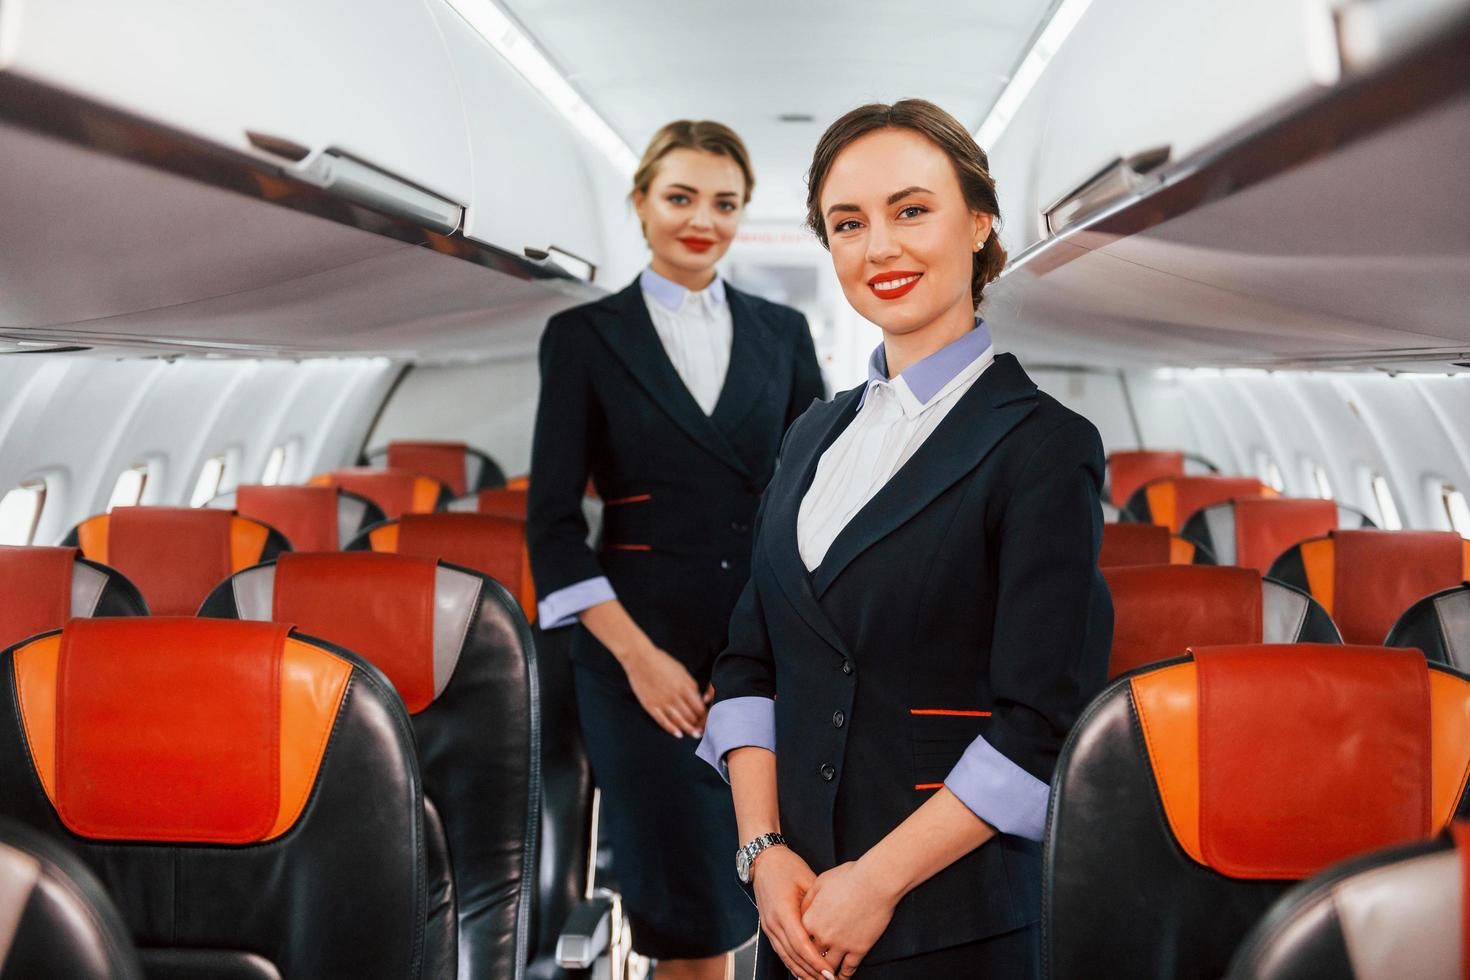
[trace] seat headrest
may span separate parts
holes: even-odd
[[[74,528],[66,543],[78,545],[84,557],[116,568],[138,587],[155,615],[192,615],[213,586],[235,571],[250,566],[290,546],[279,533],[262,522],[213,508],[136,506],[115,508],[109,513],[90,518]]]
[[[387,518],[396,518],[405,513],[433,512],[450,493],[442,482],[432,477],[412,472],[378,469],[367,467],[354,467],[330,471],[310,478],[309,485],[338,487],[367,498],[381,508]]]
[[[1194,564],[1214,564],[1209,561],[1200,561],[1204,556],[1194,542],[1170,533],[1167,528],[1152,524],[1111,524],[1104,524],[1102,544],[1098,561],[1100,568],[1140,565]]]
[[[1168,824],[1177,843],[1193,860],[1228,877],[1250,879],[1301,879],[1353,853],[1427,837],[1447,825],[1460,802],[1470,761],[1470,684],[1460,675],[1429,666],[1420,652],[1382,648],[1302,644],[1193,648],[1191,660],[1141,672],[1128,680]]]
[[[104,840],[245,844],[273,839],[291,828],[307,803],[352,669],[348,661],[291,634],[290,625],[162,617],[74,619],[61,631],[32,640],[11,652],[25,736],[40,783],[64,826],[81,837]]]
[[[335,550],[339,549],[339,490],[333,487],[290,485],[243,485],[236,490],[236,509],[240,515],[261,521],[279,530],[290,541],[293,551]]]
[[[1108,676],[1114,677],[1139,667],[1180,656],[1192,645],[1262,642],[1263,634],[1262,578],[1255,570],[1223,566],[1154,565],[1107,568],[1102,571],[1113,599],[1114,631]]]
[[[387,449],[387,467],[392,469],[419,473],[433,477],[448,486],[456,497],[467,493],[467,466],[468,446],[462,442],[448,441],[416,440],[390,442]]]
[[[1338,527],[1339,511],[1337,504],[1332,500],[1298,498],[1244,497],[1233,502],[1235,529],[1235,563],[1266,573],[1277,556],[1292,546],[1307,539],[1327,534]]]
[[[72,616],[72,581],[77,549],[22,546],[0,546],[0,595],[5,598],[0,604],[0,644],[9,645],[38,633],[59,628]]]
[[[474,570],[499,582],[515,597],[528,621],[534,621],[536,608],[534,586],[530,570],[525,523],[520,519],[468,513],[405,514],[400,520],[382,523],[366,532],[367,545],[374,551],[440,560]]]
[[[1123,506],[1138,488],[1151,480],[1168,476],[1183,476],[1185,472],[1184,453],[1177,451],[1121,451],[1108,454],[1107,465],[1111,502],[1116,506]]]
[[[1140,487],[1128,501],[1127,509],[1134,519],[1162,525],[1177,533],[1194,512],[1211,505],[1242,497],[1277,496],[1276,491],[1255,478],[1210,475],[1159,478]]]
[[[493,516],[525,520],[527,515],[528,493],[525,489],[501,489],[481,490],[478,494],[462,497],[453,502],[449,509],[458,512],[470,512]]]

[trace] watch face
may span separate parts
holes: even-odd
[[[742,883],[749,884],[749,879],[750,859],[745,849],[741,848],[737,853],[736,859],[737,867],[737,877]]]

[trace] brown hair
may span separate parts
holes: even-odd
[[[992,215],[998,225],[1000,215],[995,183],[989,171],[987,156],[963,125],[934,103],[918,99],[905,99],[892,104],[868,104],[850,111],[829,126],[818,142],[808,174],[807,225],[825,247],[829,247],[825,224],[820,208],[819,196],[828,172],[839,153],[851,143],[870,132],[887,128],[912,130],[926,137],[949,156],[958,178],[966,204],[972,211]],[[973,255],[971,293],[974,304],[978,309],[985,286],[1000,275],[1007,257],[994,224],[983,248]]]
[[[755,182],[748,152],[743,142],[735,132],[723,124],[707,120],[676,120],[661,127],[653,136],[644,152],[633,177],[633,193],[647,194],[654,179],[659,161],[670,152],[679,149],[693,149],[728,157],[734,161],[745,177],[744,202],[749,203]]]

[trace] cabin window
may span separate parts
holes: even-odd
[[[1271,487],[1279,493],[1285,490],[1284,477],[1277,463],[1264,452],[1257,452],[1257,468],[1258,478],[1264,483]]]
[[[1333,499],[1333,493],[1331,483],[1326,470],[1322,465],[1314,460],[1309,460],[1307,466],[1310,486],[1314,489],[1316,496],[1322,499]]]
[[[202,507],[218,494],[224,479],[226,468],[226,456],[221,455],[207,458],[202,467],[190,500],[190,507]]]
[[[127,469],[120,473],[116,481],[107,507],[108,511],[119,506],[134,506],[140,503],[148,478],[148,465],[138,464]]]
[[[1371,479],[1371,489],[1380,517],[1380,526],[1389,530],[1399,530],[1404,527],[1398,509],[1387,481],[1382,474],[1374,473]]]
[[[1446,483],[1441,485],[1441,500],[1451,528],[1463,537],[1470,538],[1470,506],[1464,494],[1452,485]]]
[[[276,485],[288,481],[288,473],[299,451],[299,440],[293,439],[285,443],[275,446],[270,452],[260,479],[261,485]]]
[[[0,545],[31,545],[46,498],[46,484],[42,480],[25,482],[7,492],[0,500]]]

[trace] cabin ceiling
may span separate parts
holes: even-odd
[[[805,175],[817,138],[830,122],[858,104],[917,96],[935,101],[973,129],[977,129],[1054,5],[1053,0],[1012,0],[1006,3],[934,2],[921,4],[775,0],[672,5],[646,0],[591,4],[574,0],[502,0],[507,7],[637,155],[660,126],[678,117],[720,120],[740,133],[751,151],[758,184],[749,213],[756,220],[796,221],[805,213]],[[782,122],[781,114],[808,114],[810,122]]]

